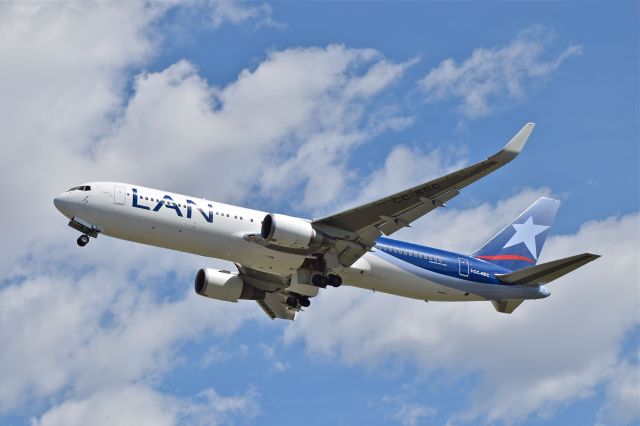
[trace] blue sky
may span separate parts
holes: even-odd
[[[1,195],[25,208],[6,208],[0,288],[0,424],[351,424],[633,424],[639,419],[640,247],[640,163],[639,11],[637,2],[333,2],[199,3],[0,4],[0,121],[4,185]],[[397,238],[469,253],[541,195],[557,196],[563,204],[542,257],[547,260],[591,250],[604,257],[552,286],[550,299],[525,303],[511,316],[498,315],[488,303],[428,304],[346,287],[325,290],[295,322],[270,321],[253,302],[233,304],[203,299],[192,293],[192,278],[201,266],[231,267],[223,262],[99,237],[83,250],[75,246],[75,235],[51,204],[56,193],[87,180],[121,180],[259,209],[309,217],[330,213],[413,185],[494,153],[528,120],[538,124],[523,154],[513,163],[463,191],[445,210],[430,214]]]

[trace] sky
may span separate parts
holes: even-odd
[[[637,2],[177,2],[0,2],[0,169],[3,210],[0,271],[0,425],[356,424],[446,425],[636,424],[640,417],[640,173],[639,6]],[[193,292],[194,273],[201,267],[234,268],[226,262],[100,237],[81,250],[75,243],[77,234],[52,204],[53,197],[70,187],[96,180],[122,181],[307,218],[322,216],[405,189],[493,154],[529,120],[537,126],[519,159],[466,189],[444,209],[433,212],[393,237],[448,250],[471,253],[540,196],[554,196],[563,202],[540,261],[591,251],[603,257],[550,285],[551,297],[522,304],[511,316],[497,313],[489,302],[427,303],[346,287],[325,289],[294,322],[270,321],[253,301],[230,303],[202,298]]]

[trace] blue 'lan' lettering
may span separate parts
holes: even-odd
[[[202,208],[198,207],[196,203],[191,200],[187,200],[187,218],[191,218],[192,212],[191,204],[192,205],[194,205],[202,215],[207,222],[212,223],[213,219],[213,216],[212,205],[208,203],[209,209],[210,207],[208,215],[206,214]]]
[[[169,195],[165,195],[162,200],[160,200],[153,210],[154,211],[156,212],[160,210],[160,209],[163,205],[167,208],[174,209],[179,217],[183,217],[182,213],[179,207],[178,206]],[[166,202],[169,201],[171,202]]]
[[[141,209],[149,210],[151,209],[147,206],[141,205],[138,204],[138,197],[137,190],[136,188],[132,188],[133,197],[132,198],[132,207],[140,208]]]

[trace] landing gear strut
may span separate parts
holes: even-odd
[[[77,238],[77,244],[81,247],[83,247],[89,243],[89,236],[88,236],[84,234]]]

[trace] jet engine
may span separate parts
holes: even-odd
[[[297,249],[305,249],[311,246],[319,246],[325,243],[326,237],[321,233],[313,228],[310,222],[299,218],[278,214],[267,214],[262,222],[261,235],[262,239],[269,243],[281,246]]]
[[[198,271],[195,280],[195,292],[199,295],[211,298],[225,301],[236,302],[240,299],[255,300],[264,300],[265,292],[246,283],[237,274],[227,271],[205,268]]]

